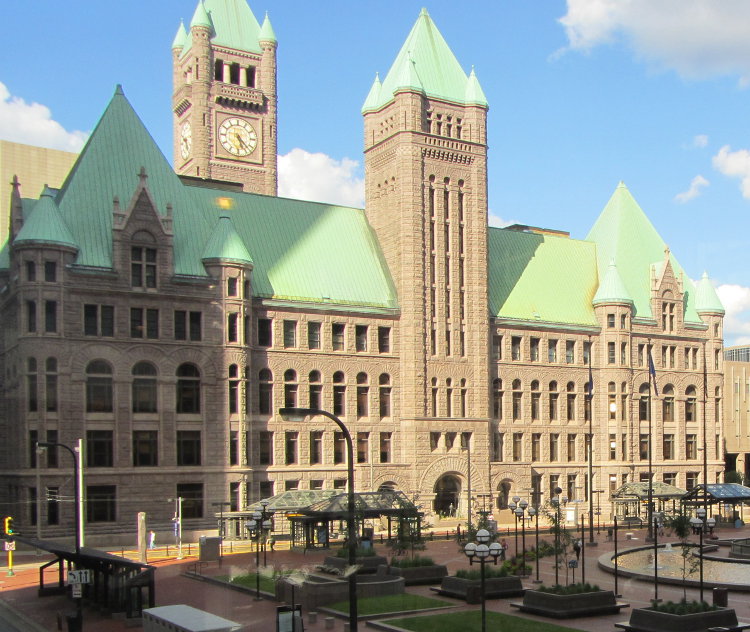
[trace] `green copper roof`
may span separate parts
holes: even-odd
[[[378,74],[377,72],[370,90],[362,107],[362,111],[367,111],[377,109],[379,101],[382,85]]]
[[[489,270],[489,303],[492,316],[522,321],[558,323],[583,326],[598,326],[592,305],[592,300],[597,284],[595,244],[587,242],[549,235],[505,229],[490,228],[488,234]]]
[[[184,26],[184,23],[181,21],[173,41],[172,49],[181,49],[184,47],[187,37],[187,33]]]
[[[173,206],[173,238],[175,273],[182,276],[208,277],[203,259],[253,262],[253,286],[255,295],[274,299],[377,309],[393,309],[397,307],[395,291],[377,242],[362,210],[274,197],[197,187],[184,186],[156,145],[118,86],[112,99],[56,198],[61,217],[69,229],[72,243],[80,247],[75,264],[108,269],[112,268],[112,221],[113,198],[118,197],[122,211],[126,211],[139,185],[139,172],[144,166],[147,176],[146,185],[159,215],[166,216],[167,203]],[[68,234],[61,231],[57,238],[68,240]],[[232,209],[223,219],[221,215],[226,207]],[[34,208],[26,217],[30,219],[36,213]],[[5,253],[0,252],[0,264]]]
[[[614,260],[623,284],[634,303],[637,317],[653,318],[651,310],[651,270],[654,262],[664,262],[666,245],[656,230],[624,184],[620,183],[590,231],[586,239],[596,243],[599,269],[602,273],[607,270],[608,262]],[[694,307],[695,299],[692,283],[672,254],[670,253],[670,262],[677,278],[682,277],[687,300],[684,318],[686,322],[702,323]]]
[[[260,32],[258,37],[259,41],[277,42],[276,36],[272,26],[269,17],[267,12],[261,27]]]
[[[212,28],[211,39],[211,44],[242,51],[260,53],[261,28],[246,0],[199,0],[191,25],[206,25]],[[182,53],[183,57],[192,46],[192,36],[188,34]],[[264,32],[266,38],[270,35],[276,41],[269,20]]]
[[[593,300],[594,305],[602,304],[621,303],[634,303],[628,292],[617,270],[616,263],[612,259],[604,274]]]
[[[717,293],[706,272],[704,272],[700,281],[696,284],[695,299],[695,308],[698,313],[709,312],[724,314],[725,310],[723,305],[720,300]]]
[[[52,244],[74,248],[78,248],[76,241],[65,223],[55,202],[53,192],[46,186],[39,200],[34,206],[33,209],[25,219],[22,227],[13,243],[16,244],[32,242],[36,244]]]
[[[424,93],[428,96],[457,103],[469,103],[487,106],[486,99],[476,79],[469,79],[426,10],[423,9],[385,78],[383,82],[379,97],[371,102],[369,95],[362,111],[378,109],[393,99],[394,94],[401,89],[414,89]]]
[[[202,261],[217,261],[236,262],[242,264],[252,264],[252,259],[244,243],[238,234],[230,217],[227,213],[222,213],[219,217],[206,245],[203,252]]]

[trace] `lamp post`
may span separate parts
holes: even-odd
[[[485,585],[485,564],[489,562],[496,564],[501,551],[501,547],[496,541],[487,546],[490,539],[490,533],[485,529],[479,529],[476,534],[477,543],[471,542],[467,543],[464,548],[465,555],[469,558],[470,564],[474,564],[475,558],[480,565],[481,619],[481,628],[482,632],[486,632],[486,608]]]
[[[698,531],[700,535],[699,540],[699,575],[700,597],[700,601],[703,602],[704,594],[704,583],[703,560],[703,543],[704,531],[706,524],[706,508],[701,506],[696,509],[696,517],[691,518],[690,522],[693,529]]]
[[[81,491],[79,488],[79,461],[75,451],[67,445],[55,442],[37,442],[37,448],[61,447],[68,451],[73,458],[74,474],[74,484],[75,538],[76,567],[80,564],[81,534],[81,508],[80,504],[81,496]],[[83,630],[81,597],[76,597],[76,630]],[[37,516],[38,520],[41,520],[41,516]]]
[[[261,512],[256,510],[252,513],[252,518],[246,525],[250,532],[251,536],[255,539],[256,567],[256,594],[255,601],[261,601],[260,592],[260,543],[262,531],[262,523]]]
[[[652,532],[654,556],[654,601],[659,601],[658,592],[658,526],[662,517],[661,512],[652,512],[650,528]]]
[[[621,596],[618,589],[618,567],[619,563],[618,558],[618,526],[617,515],[615,512],[613,521],[614,523],[613,535],[614,537],[614,590],[616,598],[620,598]]]
[[[554,489],[555,496],[550,501],[555,511],[555,533],[554,538],[555,546],[554,544],[555,552],[555,584],[559,586],[559,557],[560,535],[560,522],[561,518],[560,513],[560,495],[563,491],[559,486]]]
[[[525,566],[526,557],[525,536],[525,525],[526,517],[525,513],[529,503],[524,499],[519,501],[518,505],[515,511],[517,519],[521,521],[522,531],[522,554],[521,571],[523,577],[526,573]]]
[[[518,551],[518,515],[516,512],[520,498],[519,496],[512,496],[512,502],[508,503],[508,507],[514,515],[514,555],[518,556],[517,555]]]
[[[535,519],[535,547],[536,569],[536,579],[532,582],[536,584],[541,583],[539,572],[539,511],[537,507],[531,506],[528,511],[530,517]]]
[[[222,564],[223,552],[223,538],[225,534],[225,526],[223,520],[223,515],[224,507],[231,507],[231,503],[227,501],[221,501],[217,502],[213,502],[211,506],[219,507],[219,513],[220,513],[218,530],[219,542],[219,566],[223,565]]]
[[[301,422],[307,416],[324,416],[334,422],[340,429],[346,442],[348,463],[348,483],[347,506],[349,565],[348,583],[349,587],[349,618],[350,632],[357,632],[357,583],[355,570],[357,545],[356,540],[356,530],[354,492],[354,455],[352,437],[347,427],[338,417],[324,410],[311,408],[280,408],[279,413],[284,420]]]
[[[267,508],[270,502],[268,498],[260,500],[261,508],[261,516],[262,528],[264,535],[266,535],[271,532],[272,524],[271,518],[275,515],[273,511],[268,511]],[[262,544],[263,554],[263,563],[264,567],[267,566],[267,537],[265,537]]]

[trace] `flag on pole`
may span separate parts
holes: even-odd
[[[587,396],[589,399],[593,398],[594,392],[594,384],[593,380],[592,369],[590,361],[589,362],[589,376],[587,385],[588,387],[588,391]]]
[[[651,351],[649,348],[648,355],[648,368],[650,376],[651,376],[655,394],[658,398],[659,394],[656,379],[656,375],[655,368],[652,357]]]

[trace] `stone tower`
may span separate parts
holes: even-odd
[[[467,76],[425,9],[420,15],[383,82],[377,76],[363,106],[365,136],[366,210],[394,279],[400,305],[401,410],[416,446],[441,429],[451,447],[457,431],[473,437],[471,448],[479,459],[487,454],[488,385],[487,188],[486,99],[473,70]],[[428,458],[423,467],[437,466],[429,446],[419,447]]]
[[[277,190],[277,152],[276,37],[267,15],[261,27],[245,0],[200,0],[187,31],[181,23],[172,45],[173,61],[174,166],[178,174],[203,179],[210,179],[241,183],[244,191],[276,196]]]

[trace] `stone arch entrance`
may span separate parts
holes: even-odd
[[[498,509],[508,509],[508,502],[511,496],[513,482],[511,479],[505,478],[499,484],[497,488],[497,496],[496,503]]]
[[[380,484],[377,491],[396,491],[398,488],[395,482],[391,481],[387,481]]]
[[[434,493],[433,510],[437,515],[446,516],[451,516],[456,514],[459,504],[462,485],[459,477],[454,474],[443,474],[436,482],[434,488]]]

